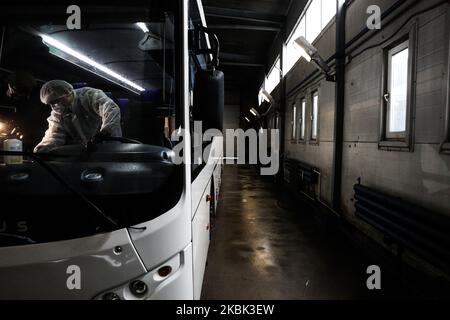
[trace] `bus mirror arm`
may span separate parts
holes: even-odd
[[[216,34],[206,27],[199,25],[189,32],[190,48],[196,55],[201,54],[212,54],[212,65],[215,70],[219,65],[219,60],[220,46],[218,38]],[[200,36],[202,32],[208,35],[210,40],[211,48],[202,48],[201,38]]]

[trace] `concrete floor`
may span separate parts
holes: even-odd
[[[359,253],[340,233],[327,231],[320,227],[315,217],[313,208],[275,190],[269,179],[260,177],[257,169],[246,166],[228,165],[224,167],[221,195],[218,205],[217,217],[212,221],[211,241],[202,292],[202,299],[221,299],[225,300],[242,299],[349,299],[405,298],[409,294],[394,280],[390,279],[382,273],[381,284],[382,290],[375,291],[366,289],[366,269],[371,264],[363,259]]]

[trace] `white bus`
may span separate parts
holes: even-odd
[[[177,141],[173,132],[191,132],[194,120],[203,121],[204,129],[215,128],[221,130],[223,109],[223,74],[217,70],[218,39],[207,31],[201,0],[162,1],[149,0],[142,3],[104,6],[83,5],[75,6],[14,5],[10,6],[1,5],[0,16],[2,31],[0,58],[0,74],[2,81],[0,102],[0,299],[102,299],[106,300],[161,299],[200,299],[210,237],[210,217],[215,211],[221,183],[222,139],[215,136],[210,143],[196,142],[187,135]],[[120,109],[121,136],[80,138],[71,131],[77,121],[85,121],[71,109],[59,118],[64,129],[64,144],[39,153],[32,152],[47,130],[51,108],[41,103],[39,90],[46,81],[60,79],[72,85],[76,96],[91,93],[88,88],[101,89],[102,100],[91,103],[114,102]],[[197,163],[186,161],[180,164],[174,161],[177,147],[183,157],[192,160],[195,148],[205,151],[205,159]],[[105,115],[99,114],[105,122]]]

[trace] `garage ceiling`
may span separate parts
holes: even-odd
[[[226,87],[231,88],[241,88],[250,84],[256,86],[255,80],[260,78],[265,69],[269,52],[280,29],[284,23],[292,0],[203,0],[203,4],[208,27],[214,31],[219,38],[221,46],[220,60],[221,64],[220,69],[224,71],[226,78]]]

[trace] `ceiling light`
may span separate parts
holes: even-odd
[[[250,121],[248,117],[245,117],[245,119],[247,122],[251,122]]]
[[[71,56],[97,69],[119,81],[141,92],[145,91],[144,88],[131,81],[127,79],[121,75],[102,65],[82,54],[74,50],[53,38],[47,35],[42,34],[41,36],[45,44],[53,47],[58,49]]]

